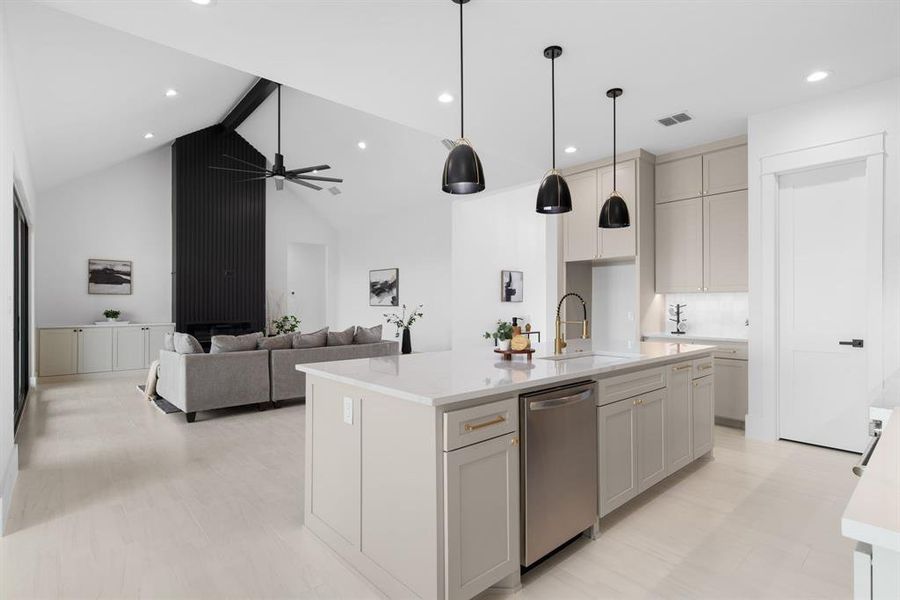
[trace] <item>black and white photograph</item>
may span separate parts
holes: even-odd
[[[523,272],[517,271],[503,270],[501,273],[501,301],[506,302],[523,302]]]
[[[399,306],[399,268],[388,268],[390,269],[370,270],[369,275],[369,306]]]
[[[132,261],[96,259],[89,259],[89,271],[88,290],[89,294],[128,295],[132,293]]]

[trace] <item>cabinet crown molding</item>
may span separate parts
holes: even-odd
[[[715,141],[656,156],[656,164],[661,164],[689,157],[726,149],[747,144],[747,136],[744,134],[737,136]]]

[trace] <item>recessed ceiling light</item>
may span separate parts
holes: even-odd
[[[213,0],[190,0],[194,3],[200,5],[205,6],[209,5],[213,3]]]
[[[357,144],[358,148],[362,150],[365,150],[367,147],[367,145],[365,141],[359,141]]]
[[[812,83],[821,81],[829,77],[830,73],[828,71],[821,70],[815,71],[811,73],[806,77],[806,81]]]
[[[167,97],[174,97],[178,95],[178,94],[177,90],[170,88],[166,90],[165,95]]]
[[[447,92],[444,92],[440,94],[438,98],[439,102],[444,103],[451,103],[454,99],[454,98],[451,94]]]
[[[150,139],[154,138],[154,134],[152,132],[148,132],[144,134],[144,139]]]
[[[573,146],[569,146],[564,149],[564,152],[569,154],[574,153],[577,151],[577,148]]]

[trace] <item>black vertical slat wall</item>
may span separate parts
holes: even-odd
[[[265,285],[265,180],[241,181],[255,176],[251,173],[229,172],[211,169],[210,165],[249,170],[253,168],[222,156],[228,154],[265,168],[265,157],[235,131],[217,125],[177,138],[172,146],[173,310],[177,331],[203,334],[211,330],[232,333],[263,330],[265,323],[266,298]]]

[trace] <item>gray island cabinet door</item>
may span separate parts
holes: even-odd
[[[714,375],[694,379],[691,397],[692,404],[693,434],[693,455],[695,459],[710,451],[713,447],[715,402],[714,401]]]
[[[600,516],[604,516],[636,495],[637,491],[636,478],[635,445],[636,431],[635,412],[636,404],[631,398],[603,406],[598,408],[598,442],[599,446],[598,469]]]
[[[445,500],[444,504],[445,546],[445,597],[449,600],[461,600],[471,598],[519,569],[519,456],[518,433],[513,433],[444,453]]]
[[[692,362],[689,361],[672,365],[668,374],[665,410],[666,464],[666,474],[670,475],[690,463],[693,457],[692,435],[692,411],[691,394],[692,372],[693,367]]]
[[[659,482],[666,476],[665,447],[665,399],[666,393],[664,389],[645,394],[635,399],[637,406],[636,414],[637,428],[637,473],[638,493],[642,492]]]

